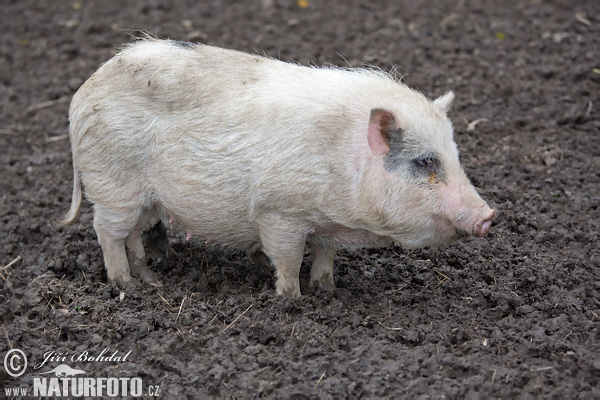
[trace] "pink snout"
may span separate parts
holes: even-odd
[[[496,210],[491,208],[488,213],[476,222],[473,229],[473,233],[475,236],[482,237],[486,235],[489,231],[491,227],[493,218],[495,214]]]

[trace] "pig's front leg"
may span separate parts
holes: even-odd
[[[313,258],[310,277],[310,287],[319,287],[325,289],[333,289],[334,287],[333,271],[334,259],[336,252],[335,248],[326,247],[313,242],[312,246]]]
[[[277,294],[292,298],[297,298],[301,295],[299,283],[299,274],[303,256],[306,238],[307,227],[303,224],[296,221],[287,219],[275,214],[269,214],[259,218],[259,234],[262,244],[264,253],[269,257],[276,270],[276,290]]]

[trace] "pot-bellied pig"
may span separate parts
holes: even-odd
[[[69,112],[74,175],[73,200],[64,224],[75,220],[82,200],[82,185],[94,208],[94,226],[104,257],[108,278],[124,285],[144,281],[157,284],[157,277],[146,265],[141,234],[160,219],[174,223],[191,236],[250,251],[262,249],[276,269],[276,293],[294,297],[300,296],[299,273],[306,242],[313,251],[310,285],[333,287],[333,263],[336,250],[344,247],[383,246],[394,243],[411,248],[444,244],[464,235],[483,236],[489,231],[495,211],[482,200],[461,168],[451,123],[446,115],[454,96],[452,91],[432,101],[379,70],[304,67],[264,57],[204,45],[146,38],[125,48],[98,69],[74,95]]]

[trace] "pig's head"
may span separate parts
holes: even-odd
[[[364,174],[361,186],[366,189],[359,194],[363,212],[367,209],[369,229],[378,234],[388,237],[406,247],[434,246],[448,243],[459,237],[468,235],[485,236],[490,229],[495,210],[491,209],[479,195],[465,174],[460,164],[457,148],[453,138],[453,127],[446,114],[454,97],[452,91],[431,102],[418,93],[411,91],[409,101],[399,108],[375,108],[370,111],[367,135],[368,148],[366,165],[368,172]]]

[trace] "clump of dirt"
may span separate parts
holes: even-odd
[[[31,387],[33,377],[58,365],[57,361],[35,371],[47,352],[100,354],[104,348],[130,354],[125,362],[69,363],[91,376],[142,377],[145,386],[158,385],[164,397],[277,397],[308,398],[369,397],[454,398],[491,397],[590,398],[598,395],[600,318],[598,253],[599,157],[600,2],[530,1],[504,3],[439,1],[426,7],[411,1],[356,1],[351,4],[313,1],[215,2],[42,2],[23,0],[5,2],[0,20],[3,31],[0,70],[0,275],[1,356],[13,347],[25,351],[31,367],[18,379],[0,371],[2,387]],[[457,96],[451,115],[466,172],[499,212],[489,237],[468,239],[443,249],[411,251],[395,248],[340,253],[335,264],[335,292],[307,292],[308,271],[302,270],[303,297],[297,301],[280,298],[274,294],[271,273],[253,265],[243,253],[208,248],[171,234],[169,254],[153,253],[150,263],[165,285],[161,288],[143,288],[122,292],[107,282],[88,205],[74,226],[61,228],[56,224],[69,205],[72,180],[67,114],[71,94],[123,43],[131,41],[138,31],[269,55],[292,62],[393,68],[410,85],[432,98],[453,89]]]

